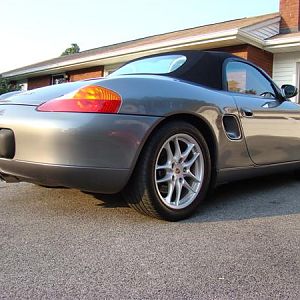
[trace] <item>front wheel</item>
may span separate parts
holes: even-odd
[[[173,221],[183,219],[195,212],[197,208],[204,199],[210,182],[211,172],[211,163],[209,150],[205,140],[199,131],[195,127],[188,123],[180,121],[175,121],[164,125],[156,131],[145,146],[131,180],[127,188],[125,197],[130,206],[142,213],[158,218]]]

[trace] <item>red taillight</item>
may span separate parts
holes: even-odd
[[[82,112],[105,113],[117,113],[121,105],[121,96],[115,92],[109,89],[103,87],[97,86],[89,86],[82,88],[73,93],[46,102],[38,107],[37,110],[43,112]]]

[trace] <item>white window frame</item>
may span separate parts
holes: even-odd
[[[57,83],[54,83],[54,77],[60,76],[64,76],[63,77],[67,82],[67,78],[68,78],[66,73],[60,73],[58,74],[53,74],[51,77],[51,85],[55,85]]]
[[[28,80],[26,79],[18,81],[17,80],[17,84],[20,86],[22,91],[27,91],[28,87]]]

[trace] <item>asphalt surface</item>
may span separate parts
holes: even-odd
[[[160,221],[140,215],[128,207],[121,201],[102,200],[76,190],[58,189],[49,189],[29,184],[7,184],[0,181],[0,299],[300,299],[300,182],[290,174],[228,184],[218,188],[212,197],[195,216],[187,220],[175,223]]]

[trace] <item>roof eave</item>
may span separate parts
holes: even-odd
[[[237,39],[238,39],[246,44],[248,44],[254,46],[258,48],[263,49],[265,45],[265,41],[254,36],[248,33],[243,30],[239,30],[237,35]]]
[[[273,53],[292,52],[296,51],[300,51],[300,36],[296,36],[298,37],[280,37],[265,41],[265,50],[266,50]]]
[[[228,30],[204,35],[203,34],[169,41],[165,41],[149,45],[145,45],[129,49],[117,50],[109,52],[80,58],[54,64],[51,64],[40,67],[24,70],[24,72],[17,72],[11,71],[2,73],[2,76],[9,79],[17,79],[40,75],[41,74],[48,74],[64,69],[71,69],[75,67],[86,67],[96,62],[103,65],[115,63],[117,58],[118,62],[127,61],[128,59],[135,58],[139,56],[151,54],[155,52],[164,52],[178,49],[186,47],[198,45],[205,50],[214,44],[241,44],[242,42],[237,39],[239,30],[237,29]]]
[[[262,40],[250,34],[242,28],[240,29],[232,29],[203,35],[203,34],[169,41],[165,41],[157,43],[135,47],[128,49],[117,50],[70,60],[66,62],[57,63],[35,68],[28,69],[23,72],[8,72],[2,73],[2,77],[15,80],[42,75],[51,74],[63,71],[75,70],[75,69],[98,65],[104,65],[124,62],[138,57],[155,53],[182,49],[193,46],[199,46],[199,49],[207,49],[232,45],[249,44],[264,50],[275,53],[287,51],[300,51],[300,38],[281,38],[269,40]]]

